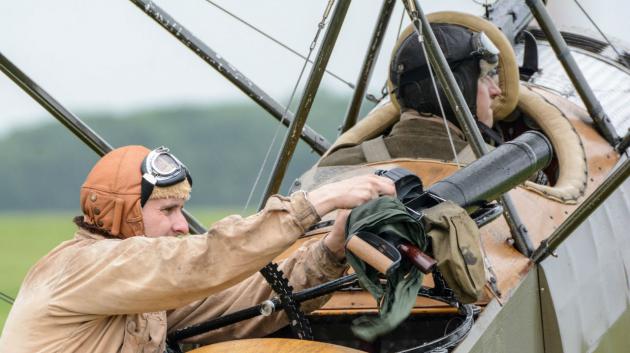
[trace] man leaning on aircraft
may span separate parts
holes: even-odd
[[[217,317],[225,313],[260,303],[274,294],[257,271],[294,243],[304,230],[317,222],[321,216],[337,209],[351,209],[381,195],[395,195],[394,185],[389,179],[373,175],[358,177],[327,185],[308,193],[297,192],[287,197],[276,195],[270,197],[263,209],[250,217],[230,216],[215,223],[205,235],[190,235],[182,210],[191,190],[192,180],[187,168],[165,148],[150,150],[140,146],[128,146],[113,150],[97,162],[85,180],[80,193],[82,215],[74,219],[79,228],[72,239],[62,243],[34,265],[24,280],[0,338],[0,352],[25,353],[50,352],[164,352],[167,332]],[[334,228],[324,239],[307,242],[279,265],[295,289],[307,288],[340,277],[345,270],[344,229],[347,212],[340,212]],[[282,312],[266,317],[260,317],[195,337],[190,342],[204,343],[269,334],[287,324],[286,315]],[[322,306],[326,298],[319,298],[303,304],[303,310],[310,311]]]

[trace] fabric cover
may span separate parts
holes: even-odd
[[[355,335],[367,341],[371,341],[378,337],[396,328],[409,314],[415,303],[416,296],[422,284],[423,272],[403,261],[398,270],[392,272],[388,278],[385,288],[381,287],[378,271],[368,266],[360,259],[348,251],[346,254],[348,262],[353,268],[357,274],[361,285],[370,292],[379,304],[379,317],[361,317],[355,320],[351,328]],[[346,228],[346,236],[362,231],[366,231],[376,234],[388,233],[394,234],[424,250],[426,246],[426,239],[422,226],[407,213],[403,204],[395,198],[383,196],[354,209],[349,216]]]
[[[364,231],[385,236],[389,241],[393,236],[410,243],[425,251],[427,247],[427,234],[430,238],[433,256],[438,262],[438,268],[459,301],[463,303],[471,303],[477,301],[481,295],[486,281],[478,228],[465,210],[450,201],[446,201],[423,211],[425,215],[420,223],[408,214],[404,205],[397,199],[384,196],[367,203],[354,209],[349,216],[346,228],[346,237]],[[365,340],[370,341],[396,328],[409,314],[415,303],[417,294],[422,284],[423,273],[403,258],[400,267],[388,274],[385,286],[381,284],[379,272],[366,264],[349,250],[346,254],[348,261],[358,276],[360,284],[372,294],[379,306],[379,317],[361,317],[355,320],[351,328],[355,335]]]
[[[431,243],[433,256],[438,262],[438,269],[459,301],[465,304],[476,302],[483,292],[483,288],[486,282],[485,271],[481,250],[479,230],[475,223],[463,209],[450,201],[446,201],[424,211],[423,224]]]

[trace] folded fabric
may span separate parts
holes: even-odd
[[[379,306],[379,313],[377,317],[361,317],[355,320],[351,328],[354,333],[358,337],[367,341],[372,341],[379,336],[389,332],[394,329],[407,318],[415,303],[417,294],[422,284],[423,274],[416,267],[412,266],[406,261],[401,262],[401,266],[389,274],[385,286],[381,284],[379,273],[350,252],[347,252],[348,263],[352,266],[358,276],[360,284],[369,291],[376,300]],[[418,247],[424,251],[427,241],[422,225],[414,219],[407,213],[404,205],[397,199],[383,196],[354,209],[349,216],[346,228],[346,237],[355,234],[360,231],[365,231],[377,234],[387,234],[387,237],[397,237]]]

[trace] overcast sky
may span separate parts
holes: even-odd
[[[18,1],[0,0],[0,51],[64,105],[75,113],[98,110],[115,112],[180,103],[218,103],[245,98],[241,93],[130,2],[126,0],[22,0]],[[155,2],[272,96],[284,105],[304,61],[221,12],[204,0],[160,0]],[[235,1],[217,0],[216,2],[300,52],[306,54],[327,1],[265,1],[243,0]],[[355,81],[380,7],[381,1],[355,0],[351,6],[328,68],[351,83]],[[0,73],[0,135],[15,127],[51,118],[48,114],[4,75]],[[622,32],[627,21],[602,21],[607,12],[628,14],[629,5],[621,0],[592,2],[582,0],[583,4],[607,31]],[[399,2],[392,18],[380,59],[369,92],[377,93],[385,78],[385,65],[396,35],[402,7]],[[426,13],[440,9],[456,9],[480,14],[482,8],[471,0],[461,1],[420,1]],[[556,7],[568,18],[581,18],[572,0],[568,0],[569,5]],[[350,89],[328,76],[322,84],[330,89],[349,94]]]

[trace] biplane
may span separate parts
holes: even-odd
[[[268,352],[358,352],[630,352],[630,341],[624,336],[630,327],[630,239],[626,229],[630,228],[630,196],[628,149],[630,145],[630,53],[621,43],[598,39],[580,32],[560,31],[541,0],[499,0],[491,4],[481,4],[482,16],[446,11],[424,14],[421,1],[405,0],[403,13],[411,22],[406,29],[399,28],[401,38],[415,30],[422,36],[436,79],[447,92],[448,102],[454,108],[467,140],[479,161],[489,153],[434,38],[430,23],[450,23],[485,33],[500,50],[498,83],[503,93],[492,102],[496,125],[514,137],[533,129],[546,136],[552,147],[551,165],[543,170],[550,182],[544,186],[527,180],[498,197],[501,210],[481,226],[481,239],[489,279],[482,298],[474,304],[459,304],[439,277],[427,275],[410,315],[398,328],[370,343],[355,338],[349,328],[354,318],[378,314],[378,303],[357,284],[356,275],[349,274],[333,282],[295,293],[286,283],[278,280],[273,265],[261,270],[279,297],[169,335],[169,349],[174,352],[188,350],[199,353],[245,351]],[[380,98],[369,96],[376,104],[366,116],[358,118],[378,56],[397,1],[383,0],[345,117],[340,117],[341,134],[331,143],[305,124],[349,8],[350,0],[329,1],[315,37],[320,43],[295,113],[282,106],[161,7],[149,0],[130,0],[134,5],[289,129],[265,190],[265,197],[277,192],[300,138],[323,158],[344,147],[357,145],[385,133],[399,118],[400,110],[395,99],[386,93]],[[318,162],[293,183],[292,190],[307,189],[356,174],[402,167],[415,173],[427,188],[467,168],[464,163],[432,159],[397,158],[366,163],[359,166],[320,166]],[[113,147],[0,53],[0,69],[96,153],[102,155]],[[178,344],[185,338],[278,310],[285,310],[292,324],[267,338],[225,342],[204,347],[188,347]],[[499,184],[508,178],[502,168],[482,174],[469,173],[466,186],[484,182]],[[299,310],[299,302],[323,295],[333,295],[321,309],[306,315]],[[279,261],[308,238],[321,237],[329,230],[326,219],[312,230],[276,260]],[[205,228],[188,213],[191,230],[202,233]]]

